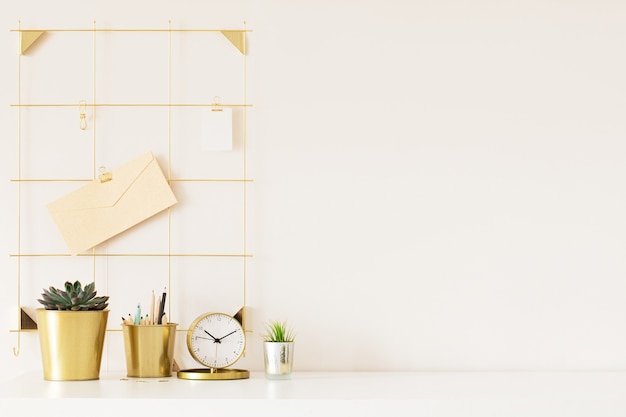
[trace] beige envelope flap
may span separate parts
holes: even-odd
[[[142,173],[154,159],[153,153],[149,152],[118,168],[112,172],[112,181],[100,182],[100,180],[95,180],[67,195],[51,203],[47,206],[50,211],[58,211],[79,210],[110,207],[115,205],[129,189],[132,184],[137,180]]]
[[[105,182],[95,180],[49,204],[48,209],[72,254],[77,254],[93,247],[173,205],[177,202],[153,154],[149,152],[112,171],[112,180]]]

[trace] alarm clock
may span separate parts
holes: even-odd
[[[221,380],[244,379],[249,378],[249,371],[245,370],[228,368],[239,360],[244,353],[246,339],[244,330],[240,322],[237,318],[227,314],[216,312],[201,315],[194,320],[187,332],[187,348],[195,361],[205,367],[177,371],[177,376],[182,379],[205,380]]]

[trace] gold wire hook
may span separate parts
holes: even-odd
[[[86,101],[82,99],[79,103],[80,111],[79,109],[80,115],[80,129],[82,130],[86,130],[87,128],[86,113]]]
[[[212,104],[213,108],[212,111],[222,111],[221,104],[221,100],[220,96],[214,96],[214,103]]]
[[[102,166],[99,169],[100,173],[101,173],[99,177],[99,181],[102,183],[108,182],[112,180],[112,173],[110,172],[106,172],[106,167]]]
[[[16,358],[17,357],[20,355],[21,345],[21,314],[20,316],[20,330],[18,330],[17,337],[17,346],[12,348],[13,354]]]

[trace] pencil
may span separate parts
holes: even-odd
[[[156,324],[155,319],[155,297],[154,290],[152,290],[151,301],[149,316],[151,320],[149,324]]]

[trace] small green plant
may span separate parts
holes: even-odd
[[[264,336],[264,340],[267,342],[293,342],[295,337],[292,330],[285,321],[271,321],[265,324],[266,333]]]
[[[61,290],[51,286],[47,289],[43,288],[42,299],[36,300],[40,303],[43,304],[46,310],[65,310],[74,311],[97,310],[104,310],[108,305],[109,296],[96,297],[95,282],[90,283],[83,288],[81,283],[78,280],[73,283],[67,281],[65,284],[65,290]]]

